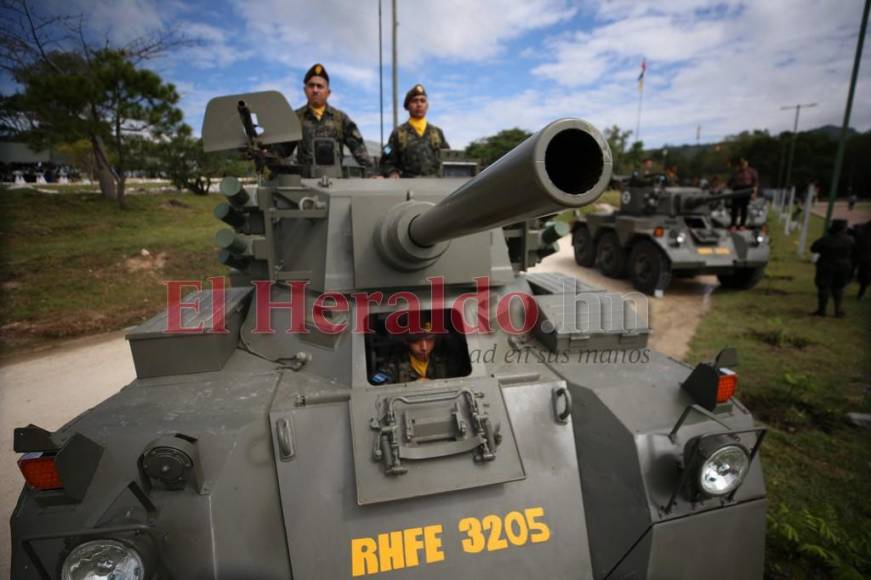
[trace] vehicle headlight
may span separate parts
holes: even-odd
[[[739,487],[743,481],[749,467],[749,454],[741,445],[729,444],[716,449],[702,462],[698,477],[699,489],[704,493],[711,496],[721,496],[729,494]]]
[[[108,539],[100,539],[82,543],[74,548],[64,560],[61,576],[62,580],[97,580],[101,579],[122,580],[142,580],[145,576],[145,568],[142,557],[135,549],[128,545],[119,541]]]
[[[755,238],[756,244],[759,245],[763,244],[765,242],[765,238],[763,235],[759,234],[757,234]]]

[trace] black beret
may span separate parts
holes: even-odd
[[[430,323],[426,322],[420,330],[419,328],[419,332],[410,332],[407,334],[403,335],[406,342],[408,343],[435,338],[435,335],[432,331],[432,327]]]
[[[424,88],[421,84],[417,84],[409,90],[406,95],[404,101],[403,107],[408,110],[408,105],[411,99],[417,96],[421,95],[426,96],[427,94]]]
[[[318,76],[324,78],[328,84],[330,80],[328,74],[324,66],[318,63],[313,65],[306,73],[304,77],[304,83],[307,83],[312,76]]]

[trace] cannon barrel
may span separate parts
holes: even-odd
[[[683,203],[685,207],[692,208],[725,200],[749,196],[752,192],[752,188],[746,188],[725,193],[705,196],[696,196],[684,199]]]
[[[594,202],[606,188],[611,177],[612,159],[607,142],[596,128],[581,119],[563,119],[551,123],[519,145],[433,207],[424,211],[409,223],[409,238],[419,246],[426,247],[458,237],[571,208],[576,208]]]

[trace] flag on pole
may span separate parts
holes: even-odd
[[[641,71],[638,78],[638,90],[641,91],[643,90],[644,79],[645,75],[647,69],[646,58],[642,58]]]

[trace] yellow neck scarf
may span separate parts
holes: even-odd
[[[426,378],[427,371],[428,367],[428,361],[421,361],[416,358],[413,354],[409,354],[410,360],[410,364],[413,371],[421,378]]]
[[[317,108],[313,106],[309,107],[314,116],[319,120],[321,119],[324,113],[326,106],[325,104],[323,107]]]
[[[418,119],[416,118],[410,117],[408,121],[409,125],[413,127],[418,136],[423,136],[427,126],[427,122],[426,118],[422,118]]]

